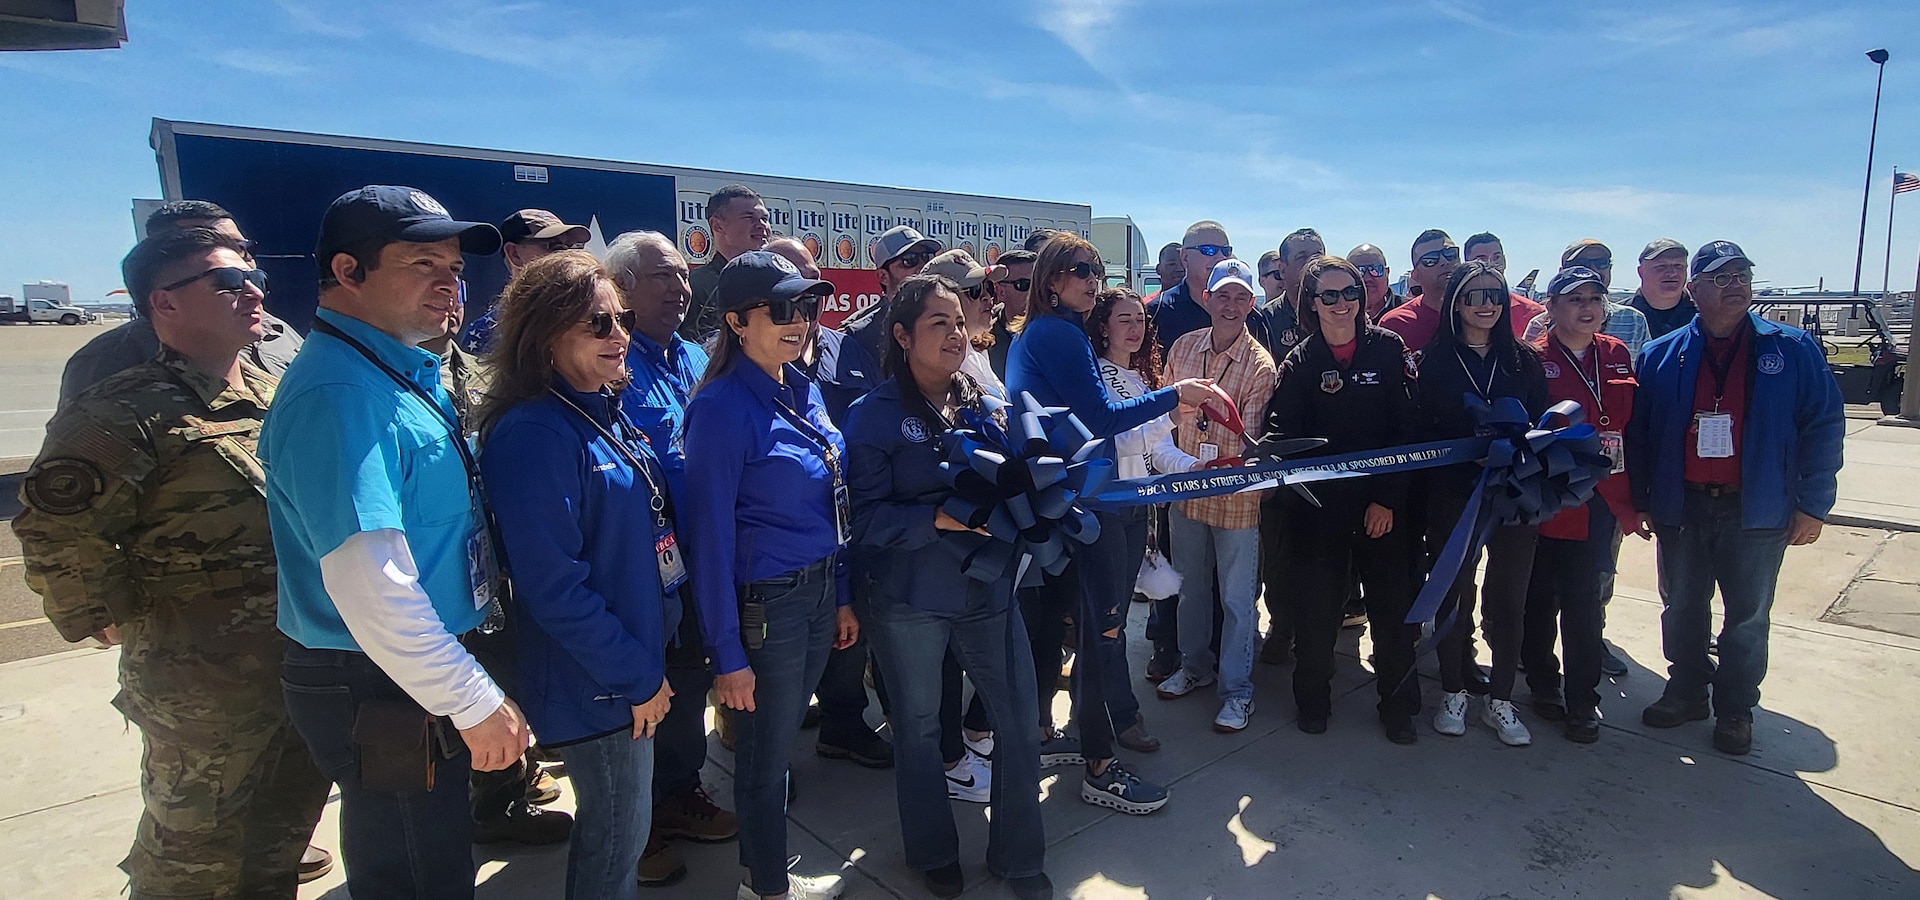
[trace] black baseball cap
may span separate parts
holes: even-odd
[[[431,243],[457,237],[463,253],[485,256],[498,252],[502,237],[493,224],[454,220],[439,203],[423,191],[406,186],[370,185],[343,194],[331,204],[324,216],[316,249],[316,258],[324,272],[334,255],[363,242],[379,239],[394,242]]]
[[[1737,244],[1726,241],[1710,241],[1700,247],[1693,256],[1690,265],[1689,278],[1696,278],[1703,274],[1711,273],[1734,261],[1745,261],[1751,266],[1752,261]]]
[[[1584,265],[1574,265],[1562,269],[1554,275],[1547,285],[1547,294],[1551,296],[1562,295],[1583,284],[1592,284],[1606,290],[1606,283],[1596,271]]]
[[[829,281],[805,278],[789,260],[770,251],[758,250],[743,253],[729,261],[721,272],[715,289],[716,307],[723,311],[740,310],[765,300],[788,299],[809,294],[829,294],[835,290]]]

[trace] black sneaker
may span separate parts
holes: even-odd
[[[1409,745],[1417,742],[1417,733],[1411,715],[1401,712],[1382,712],[1380,718],[1385,734],[1392,743],[1400,745]]]
[[[951,898],[959,896],[965,888],[962,870],[956,862],[922,872],[923,882],[930,893],[939,898]]]
[[[1053,900],[1053,885],[1047,874],[1041,873],[1036,875],[1004,879],[1018,900]]]
[[[1743,756],[1748,754],[1752,747],[1752,720],[1721,717],[1716,719],[1712,735],[1712,743],[1716,750],[1729,755]]]
[[[1168,793],[1165,788],[1143,779],[1132,773],[1117,759],[1109,763],[1105,772],[1099,775],[1088,774],[1083,781],[1080,791],[1081,799],[1089,804],[1103,806],[1134,815],[1146,815],[1163,807],[1168,802]]]
[[[1671,728],[1693,721],[1702,721],[1708,718],[1711,712],[1710,705],[1707,700],[1693,701],[1685,701],[1664,695],[1643,711],[1642,718],[1643,723],[1650,727],[1661,728]]]
[[[1164,650],[1157,648],[1146,664],[1143,676],[1145,680],[1156,685],[1163,681],[1181,668],[1182,656],[1177,649],[1168,648]]]
[[[1590,744],[1597,742],[1600,735],[1600,722],[1597,710],[1587,710],[1573,709],[1568,710],[1564,727],[1564,734],[1567,739],[1575,743]]]
[[[1534,713],[1537,717],[1545,721],[1554,722],[1566,721],[1569,717],[1568,708],[1560,698],[1549,696],[1533,698],[1531,706]]]
[[[544,810],[523,800],[512,802],[503,813],[475,821],[473,842],[477,844],[508,842],[537,846],[561,843],[568,840],[573,822],[572,817],[564,812]]]
[[[891,769],[894,765],[892,745],[870,729],[850,735],[838,736],[831,742],[824,735],[816,742],[816,753],[823,758],[849,760],[863,767],[874,769]]]
[[[1040,743],[1040,761],[1042,769],[1071,765],[1083,765],[1085,761],[1081,744],[1078,739],[1064,734],[1055,728],[1049,737]]]
[[[1324,734],[1328,729],[1329,720],[1328,716],[1317,716],[1302,714],[1297,721],[1297,727],[1301,732],[1312,735]]]
[[[1612,648],[1603,644],[1600,665],[1601,671],[1604,676],[1617,678],[1628,676],[1630,669],[1619,657]]]

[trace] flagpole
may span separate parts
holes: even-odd
[[[1889,214],[1886,238],[1886,247],[1885,260],[1883,264],[1883,281],[1881,299],[1882,303],[1888,303],[1888,296],[1890,273],[1890,265],[1895,205],[1899,191],[1890,191],[1889,204]],[[1897,189],[1899,182],[1899,171],[1896,165],[1894,169],[1894,184]]]

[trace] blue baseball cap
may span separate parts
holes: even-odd
[[[333,256],[355,245],[374,240],[432,243],[458,237],[462,253],[485,256],[498,252],[501,245],[501,234],[491,223],[454,221],[443,206],[423,191],[406,186],[370,185],[343,194],[331,204],[324,216],[316,249],[316,259],[324,273]]]
[[[1702,245],[1695,253],[1692,258],[1689,271],[1689,278],[1696,278],[1701,275],[1713,272],[1734,261],[1745,261],[1751,266],[1752,261],[1737,244],[1726,241],[1711,241]]]
[[[805,278],[788,259],[769,251],[760,250],[743,253],[729,261],[721,272],[715,289],[716,307],[722,311],[739,310],[767,300],[787,299],[810,294],[831,294],[835,288],[830,281]]]
[[[1550,279],[1546,289],[1547,295],[1556,296],[1567,293],[1577,286],[1590,283],[1602,288],[1604,293],[1607,286],[1599,274],[1589,267],[1576,265],[1563,268]]]

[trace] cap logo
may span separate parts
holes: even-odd
[[[799,273],[796,267],[786,258],[777,254],[768,253],[773,266],[784,273],[792,275],[798,275]]]
[[[450,217],[446,209],[439,203],[424,192],[417,190],[411,190],[408,198],[415,206],[424,211],[431,214],[444,217]]]
[[[1715,255],[1725,257],[1736,256],[1741,253],[1736,246],[1729,242],[1719,241],[1714,244],[1714,251]]]

